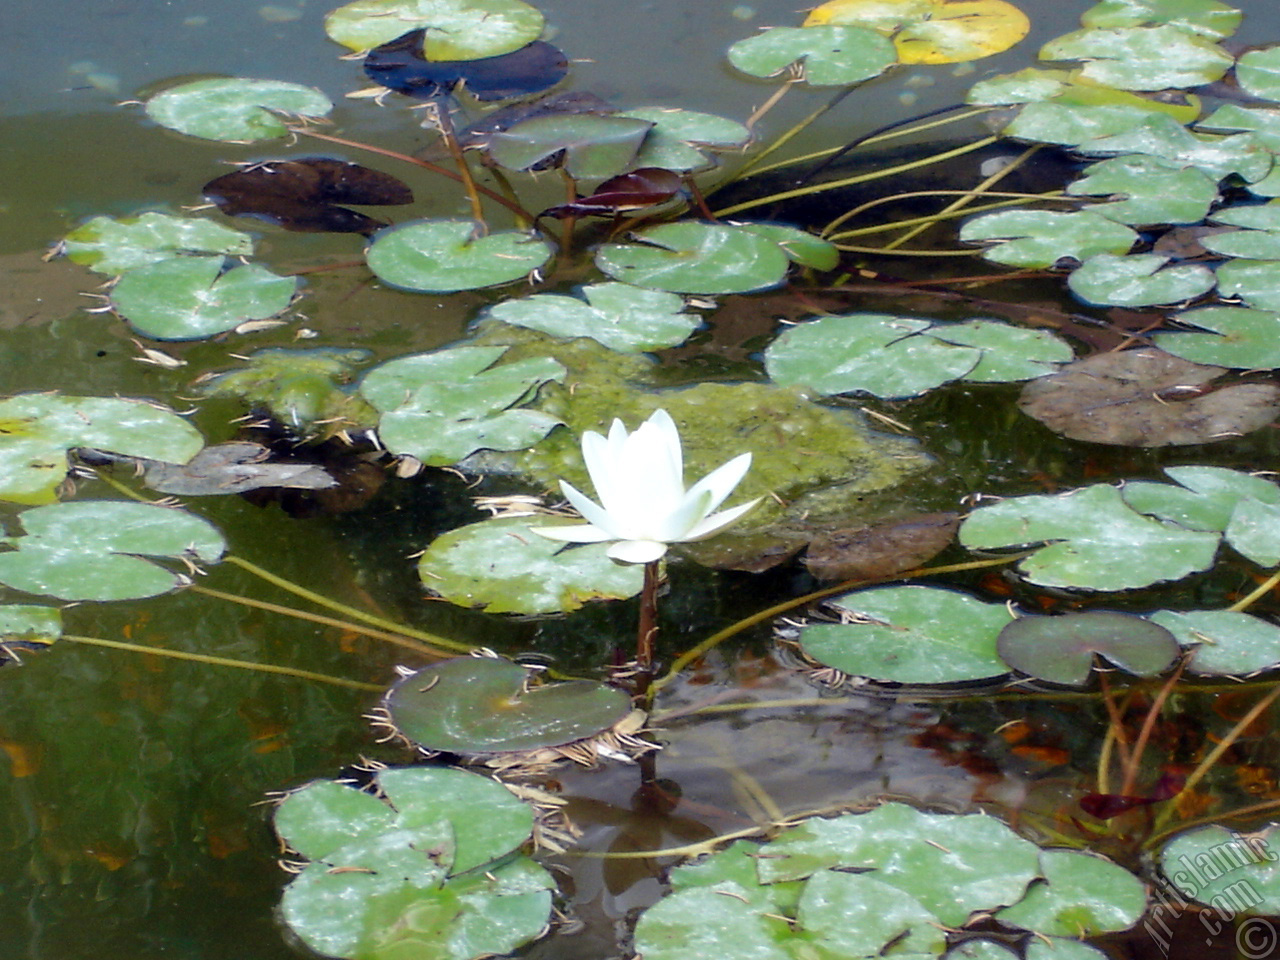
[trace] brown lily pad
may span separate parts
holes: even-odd
[[[1280,387],[1270,383],[1236,383],[1214,388],[1211,382],[1229,372],[1224,368],[1192,363],[1151,347],[1094,356],[1065,366],[1057,373],[1027,383],[1018,402],[1023,412],[1060,434],[1073,439],[1114,445],[1148,447],[1210,443],[1245,435],[1273,421],[1280,412]]]
[[[938,512],[891,519],[861,528],[824,531],[811,541],[803,562],[811,574],[819,580],[834,581],[888,577],[923,564],[943,550],[953,539],[960,520],[957,513]]]

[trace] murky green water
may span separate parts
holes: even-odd
[[[295,956],[272,915],[283,884],[262,798],[370,756],[394,763],[404,755],[375,742],[362,715],[373,703],[372,693],[85,647],[69,642],[0,673],[0,954],[4,960],[271,960]],[[45,247],[87,215],[189,204],[226,161],[272,152],[197,144],[148,126],[113,102],[176,73],[225,73],[298,80],[338,94],[363,82],[320,32],[326,2],[197,4],[156,0],[78,0],[60,4],[23,3],[5,13],[9,49],[0,71],[7,94],[0,139],[0,392],[59,389],[98,395],[180,396],[188,375],[138,364],[122,324],[80,310],[98,278],[65,262],[42,263]],[[940,709],[868,700],[855,708],[798,708],[669,721],[659,774],[680,783],[685,799],[669,818],[631,810],[634,770],[565,771],[564,788],[593,848],[638,849],[694,840],[740,827],[756,816],[891,794],[956,808],[981,800],[1015,810],[1041,789],[1012,758],[997,772],[973,764],[962,741],[938,743]],[[543,0],[557,42],[575,58],[576,85],[622,104],[666,103],[743,117],[772,89],[731,75],[722,51],[757,25],[792,22],[792,2]],[[464,640],[514,652],[535,644],[535,625],[492,621],[418,600],[411,564],[397,561],[449,522],[423,505],[446,501],[424,481],[351,518],[308,523],[236,500],[198,504],[225,531],[236,552],[313,589]],[[189,594],[71,613],[75,633],[297,667],[381,684],[411,655],[361,638]],[[1023,450],[1015,468],[1008,443],[984,444],[993,393],[951,397],[916,412],[932,451],[955,459],[956,480],[935,495],[979,485],[997,473],[1023,483],[1037,469],[1064,483],[1152,471],[1162,456],[1117,450],[1086,465],[1055,448]],[[482,297],[462,295],[446,302],[370,288],[350,273],[316,283],[308,324],[329,344],[361,343],[386,356],[454,340]],[[533,949],[538,957],[612,957],[615,920],[654,900],[660,883],[646,863],[603,866],[574,863],[572,897],[586,930]],[[949,102],[974,78],[942,68],[874,83],[817,126],[810,139],[832,142]],[[743,578],[693,579],[669,604],[663,646],[670,654],[797,586],[779,574],[760,583]],[[765,657],[761,634],[739,651],[716,657],[663,700],[669,711],[715,699],[810,697],[813,691]],[[1036,42],[1071,28],[1084,1],[1032,3],[1033,39],[1008,55],[978,64],[978,75],[1021,66]],[[402,148],[416,143],[396,112],[344,106],[339,118],[350,133]],[[276,258],[354,255],[356,241],[270,235],[262,252]],[[606,630],[627,631],[625,612],[598,615],[596,640],[577,633],[557,641],[566,661],[591,662],[604,650]],[[1280,37],[1280,14],[1269,0],[1237,0],[1247,14],[1245,40]],[[225,565],[202,583],[282,602],[286,596]],[[1229,446],[1223,462],[1256,466],[1274,457],[1274,442],[1264,437]],[[210,438],[225,438],[230,406],[207,405],[197,423]],[[224,361],[226,345],[197,344],[174,349],[198,367]],[[774,122],[803,115],[824,97],[797,94]],[[963,706],[993,728],[1003,721],[997,704]],[[376,533],[378,523],[398,530],[391,542]]]

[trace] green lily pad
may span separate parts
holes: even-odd
[[[1248,369],[1273,368],[1280,367],[1280,314],[1267,310],[1223,306],[1202,308],[1176,315],[1178,322],[1210,332],[1205,333],[1193,332],[1159,333],[1153,337],[1155,344],[1164,351],[1193,362]]]
[[[929,321],[881,314],[850,314],[816,319],[787,328],[765,351],[765,368],[772,380],[784,386],[800,387],[822,395],[863,392],[883,397],[915,396],[974,371],[982,355],[976,348],[948,343],[934,337],[919,335],[930,328]]]
[[[458,528],[435,539],[421,557],[418,567],[423,582],[433,591],[456,605],[482,607],[491,613],[541,614],[572,611],[593,599],[618,599],[636,595],[642,587],[643,570],[639,565],[617,564],[606,557],[607,543],[568,547],[530,531],[535,523],[526,518],[508,518],[483,521]]]
[[[964,102],[975,105],[1010,105],[1050,100],[1067,90],[1072,82],[1070,71],[1029,67],[1012,73],[999,75],[981,80],[971,85]]]
[[[2,604],[0,608],[0,664],[18,660],[20,651],[44,650],[53,645],[62,635],[62,612],[59,608],[25,604]]]
[[[637,154],[655,124],[649,120],[611,114],[578,113],[537,116],[491,134],[485,148],[494,161],[509,169],[521,171],[561,167],[575,179],[603,179],[615,176],[633,165],[646,166],[658,165],[637,162]]]
[[[972,347],[982,351],[977,365],[961,378],[967,382],[1013,382],[1033,379],[1053,373],[1062,364],[1073,360],[1074,353],[1070,345],[1049,331],[1016,327],[996,320],[975,319],[951,324],[938,323],[926,331],[926,335],[953,344]]]
[[[1180,486],[1142,481],[1129,481],[1120,489],[1125,502],[1139,512],[1195,530],[1226,532],[1239,505],[1247,499],[1280,507],[1280,487],[1266,478],[1220,467],[1204,466],[1178,466],[1164,468],[1164,472]]]
[[[1255,833],[1241,834],[1218,824],[1185,831],[1175,836],[1164,845],[1159,856],[1159,870],[1186,898],[1218,908],[1224,918],[1246,915],[1273,915],[1280,912],[1280,868],[1276,848],[1275,826],[1271,825]]]
[[[1219,296],[1237,298],[1249,307],[1280,315],[1280,260],[1260,260],[1234,259],[1219,265],[1216,271]]]
[[[802,64],[802,77],[808,84],[819,86],[855,84],[879,75],[898,62],[898,53],[891,40],[872,29],[848,26],[772,27],[755,36],[736,42],[729,48],[728,59],[738,70],[756,77],[773,77],[797,63]]]
[[[633,163],[638,167],[655,167],[678,171],[690,171],[704,168],[714,162],[701,147],[713,150],[739,150],[747,144],[752,134],[741,122],[711,114],[670,107],[641,107],[620,112],[617,117],[638,119],[652,124]]]
[[[793,263],[821,271],[832,271],[839,264],[840,252],[833,244],[806,231],[784,224],[759,222],[753,223],[732,223],[736,227],[766,238],[777,244]]]
[[[1103,657],[1111,664],[1135,676],[1154,676],[1166,669],[1177,659],[1181,648],[1171,632],[1153,622],[1131,614],[1103,611],[1089,611],[1058,616],[1025,616],[1012,621],[1001,630],[997,643],[999,658],[1021,673],[1057,684],[1080,687],[1087,683],[1093,671],[1095,654]]]
[[[1068,257],[1083,261],[1098,253],[1125,254],[1139,238],[1135,231],[1107,218],[1088,212],[1063,213],[1048,211],[1004,211],[980,216],[967,221],[961,228],[960,239],[965,242],[1001,241],[983,252],[984,258],[1002,264],[1035,268],[1049,268]]]
[[[1179,303],[1199,296],[1214,288],[1216,282],[1215,274],[1206,267],[1196,264],[1182,264],[1165,268],[1171,258],[1153,254],[1119,256],[1102,252],[1087,259],[1068,277],[1068,286],[1076,296],[1088,303],[1112,306],[1132,307]]]
[[[960,525],[959,542],[970,548],[989,549],[1047,543],[1019,563],[1019,569],[1032,582],[1045,585],[1094,590],[1121,590],[1177,579],[1212,565],[1220,538],[1214,533],[1195,531],[1146,517],[1127,507],[1115,486],[1095,485],[1059,495],[1014,497],[976,510]]]
[[[797,925],[820,943],[840,944],[848,956],[876,956],[892,943],[895,951],[908,956],[914,953],[935,957],[944,949],[946,941],[936,915],[908,893],[868,875],[822,871],[807,882],[797,908]]]
[[[1012,616],[1003,604],[986,604],[960,592],[920,586],[903,586],[853,592],[828,602],[841,617],[841,623],[812,623],[801,629],[800,646],[809,657],[849,675],[890,682],[939,684],[987,679],[1005,674],[1008,670],[996,653],[996,637]]]
[[[1238,28],[1243,16],[1241,11],[1217,0],[1101,0],[1082,14],[1081,21],[1085,27],[1100,29],[1169,25],[1185,31],[1216,39],[1230,36]]]
[[[68,474],[67,450],[77,447],[85,447],[184,464],[203,448],[203,438],[191,425],[169,410],[152,403],[115,398],[66,397],[53,394],[26,394],[0,400],[0,500],[29,504],[52,503],[57,497],[57,489]]]
[[[376,411],[346,387],[354,378],[354,369],[369,359],[370,352],[360,349],[319,348],[314,349],[266,348],[247,355],[246,367],[217,375],[202,381],[197,389],[205,397],[231,397],[268,410],[274,418],[303,436],[332,435],[342,430],[374,426],[377,418]]]
[[[589,337],[614,350],[625,352],[649,351],[679,345],[702,323],[698,316],[682,312],[686,304],[680,295],[614,282],[587,285],[580,290],[582,298],[551,294],[540,294],[525,298],[504,301],[490,308],[489,316],[507,323],[542,331],[558,337]]]
[[[512,853],[529,838],[533,824],[530,809],[493,779],[451,768],[419,767],[381,770],[374,781],[387,802],[349,786],[328,781],[316,781],[288,795],[277,810],[274,824],[284,843],[312,860],[285,889],[280,912],[293,931],[310,947],[323,955],[359,960],[403,956],[434,960],[464,960],[506,953],[539,935],[550,917],[552,878],[526,856]]]
[[[155,596],[190,583],[192,578],[143,557],[163,558],[183,562],[217,563],[226,548],[222,535],[207,521],[182,511],[139,503],[115,501],[79,501],[32,508],[20,516],[25,535],[0,539],[12,551],[0,553],[0,583],[30,593],[70,600],[116,600]]]
[[[483,288],[522,280],[549,260],[553,251],[548,244],[522,231],[505,231],[486,234],[478,223],[468,220],[420,220],[399,225],[378,233],[365,253],[369,268],[384,282],[406,289],[425,292],[444,293]]]
[[[686,221],[661,225],[639,232],[631,244],[604,244],[596,254],[596,266],[614,279],[635,285],[677,292],[715,295],[765,289],[781,283],[788,269],[788,256],[775,242],[748,229],[724,225]]]
[[[1027,943],[1024,960],[1109,960],[1108,955],[1100,950],[1074,939],[1047,936],[1043,934]]]
[[[1019,900],[1038,873],[1040,852],[1034,844],[1019,837],[998,819],[978,814],[928,814],[901,803],[885,803],[866,813],[811,819],[783,832],[763,849],[756,865],[761,883],[769,884],[805,878],[836,870],[871,871],[868,875],[914,897],[948,926],[961,927],[974,912]]]
[[[1139,920],[1146,908],[1147,895],[1145,886],[1137,877],[1111,862],[1088,854],[1065,850],[1043,850],[1040,855],[1043,876],[1047,882],[1032,886],[1020,902],[996,912],[996,919],[1052,936],[1080,937],[1127,929]]]
[[[480,449],[515,450],[532,446],[562,420],[540,410],[513,407],[532,398],[541,384],[564,377],[566,369],[549,357],[533,357],[496,366],[491,366],[506,350],[502,347],[460,347],[398,358],[371,370],[360,385],[361,392],[382,414],[378,424],[379,438],[390,452],[406,454],[433,465],[451,465]]]
[[[1018,955],[1010,948],[989,940],[967,940],[953,948],[944,955],[944,960],[1018,960]]]
[[[1224,132],[1244,131],[1252,133],[1257,140],[1273,152],[1280,149],[1280,109],[1272,107],[1247,107],[1239,104],[1229,103],[1221,106],[1208,117],[1197,122],[1196,127],[1201,130]]]
[[[1051,40],[1040,49],[1042,60],[1078,60],[1084,62],[1080,72],[1084,79],[1106,86],[1130,90],[1150,91],[1203,85],[1220,79],[1234,64],[1233,57],[1210,39],[1170,25],[1081,30]]]
[[[588,679],[532,686],[530,670],[510,660],[487,657],[462,657],[441,661],[404,678],[389,690],[384,703],[396,731],[424,751],[476,755],[539,750],[587,739],[607,731],[631,713],[631,699],[624,690]]]
[[[222,226],[207,219],[175,216],[150,211],[135,217],[117,218],[106,216],[95,217],[69,233],[64,239],[61,249],[68,258],[97,272],[114,276],[132,269],[187,254],[218,254],[228,256],[247,256],[253,253],[253,240],[248,234]]]
[[[1241,56],[1236,66],[1236,76],[1242,89],[1255,96],[1272,101],[1280,100],[1280,51],[1273,47],[1268,49],[1250,50]]]
[[[1161,610],[1148,615],[1151,620],[1170,631],[1182,646],[1194,650],[1186,668],[1190,673],[1201,675],[1247,676],[1280,667],[1280,627],[1247,613],[1225,610],[1204,610],[1180,612]]]
[[[238,78],[196,80],[170,88],[150,98],[145,105],[147,116],[161,125],[195,137],[217,141],[250,142],[284,136],[288,128],[281,115],[310,119],[327,116],[333,105],[327,96],[313,88],[281,81]]]
[[[1217,183],[1202,171],[1189,167],[1179,167],[1157,158],[1136,154],[1112,158],[1089,166],[1082,177],[1067,185],[1067,193],[1073,195],[1111,195],[1125,198],[1090,206],[1088,211],[1128,225],[1200,223],[1218,197]]]
[[[1145,154],[1162,159],[1176,165],[1196,167],[1216,181],[1235,173],[1249,184],[1261,179],[1272,170],[1273,156],[1269,149],[1250,132],[1227,136],[1195,134],[1174,118],[1162,113],[1151,113],[1125,131],[1112,134],[1078,144],[1080,151],[1093,155]]]
[[[261,320],[278,315],[289,307],[297,291],[298,278],[280,276],[256,264],[243,264],[224,271],[224,258],[220,256],[196,256],[168,259],[127,271],[110,291],[110,304],[138,334],[156,340],[187,340],[202,339],[232,330],[247,320]]]
[[[1280,201],[1272,201],[1265,204],[1227,207],[1214,212],[1209,219],[1216,223],[1241,227],[1246,229],[1211,234],[1202,238],[1202,245],[1214,252],[1231,257],[1245,257],[1257,260],[1280,260]]]
[[[493,57],[514,51],[538,39],[543,32],[544,18],[541,12],[520,0],[355,0],[332,11],[325,16],[325,30],[330,38],[354,51],[363,52],[393,40],[410,31],[420,29],[425,31],[423,55],[425,59],[435,61],[469,60]]]
[[[1027,103],[1003,129],[1004,135],[1022,140],[1070,146],[1093,143],[1110,136],[1122,134],[1145,122],[1151,116],[1168,112],[1166,104],[1126,92],[1100,88],[1106,92],[1106,96],[1081,97],[1077,94],[1048,101]]]

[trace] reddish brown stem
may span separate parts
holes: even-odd
[[[646,563],[644,571],[644,584],[641,592],[636,654],[636,670],[633,688],[633,695],[638,705],[646,706],[653,677],[654,645],[657,629],[657,600],[659,581],[659,560]]]

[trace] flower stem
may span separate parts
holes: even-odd
[[[655,560],[645,564],[643,588],[641,594],[636,653],[636,671],[633,689],[633,695],[638,705],[647,708],[653,676],[654,642],[658,628],[657,623],[657,598],[660,579],[659,562]]]

